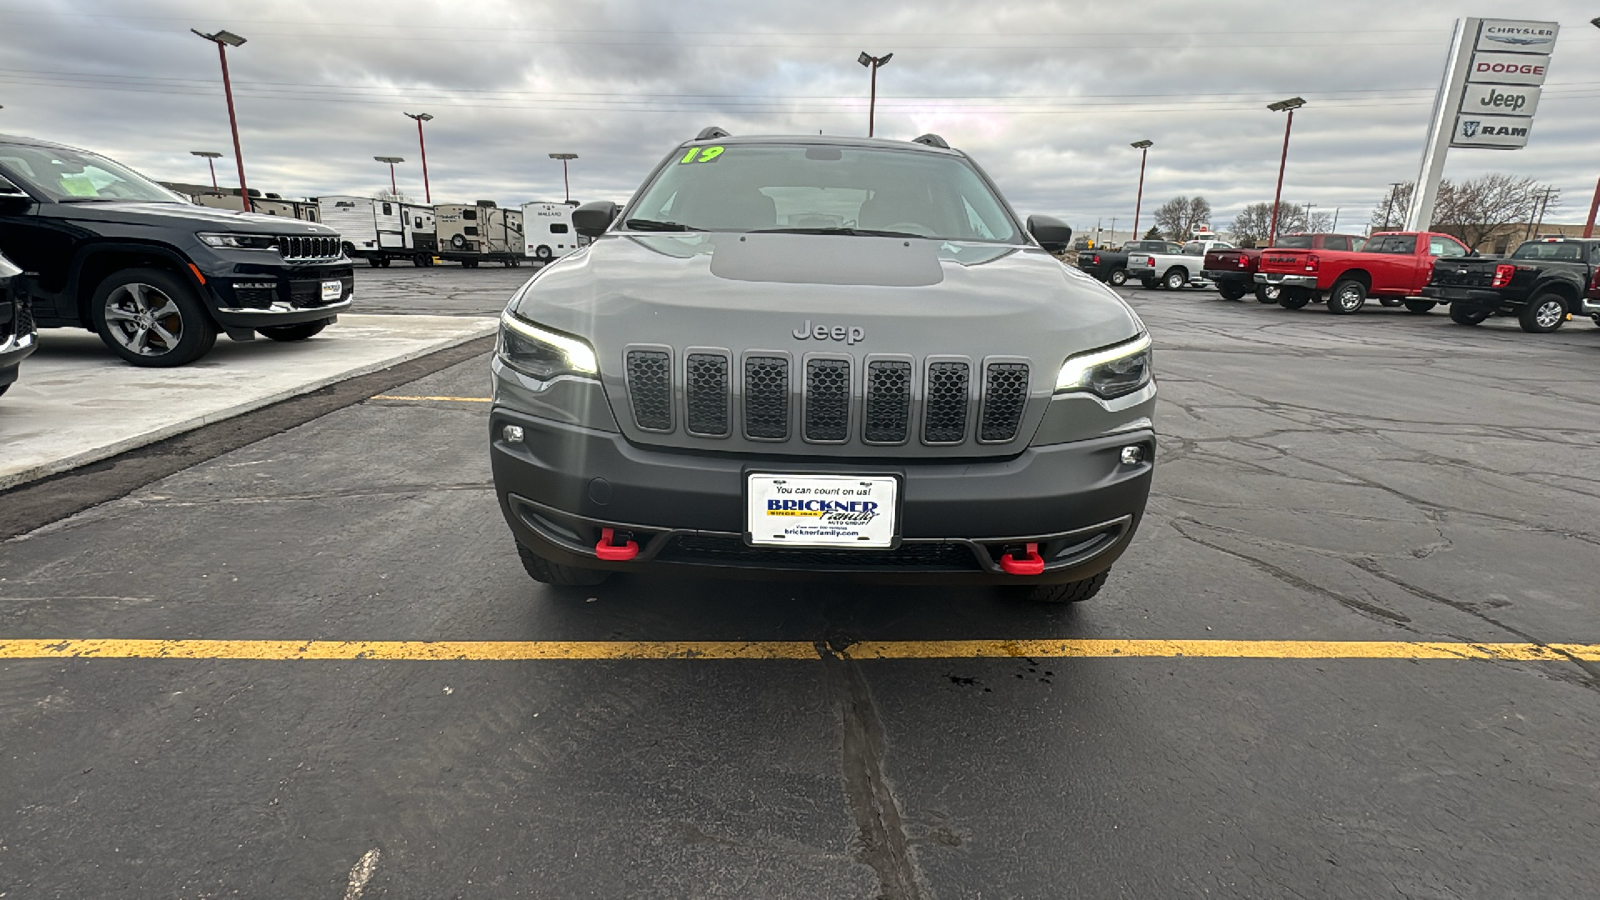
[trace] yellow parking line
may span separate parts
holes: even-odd
[[[373,400],[404,401],[416,402],[421,401],[443,401],[485,403],[492,402],[492,398],[480,397],[433,396],[375,395],[369,398]]]
[[[862,641],[831,652],[807,641],[385,641],[34,639],[0,639],[0,659],[119,658],[276,660],[409,660],[434,661],[715,659],[720,660],[806,660],[829,654],[858,660],[1094,657],[1098,658],[1357,659],[1533,661],[1600,660],[1600,644],[1469,643],[1455,642],[1222,640],[1036,640]]]

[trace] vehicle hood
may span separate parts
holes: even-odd
[[[632,345],[670,348],[677,369],[692,350],[726,354],[737,373],[743,353],[786,354],[800,372],[809,353],[849,358],[856,391],[869,356],[886,355],[911,360],[920,372],[930,357],[965,357],[976,373],[996,357],[1029,363],[1028,400],[1021,434],[1030,435],[1053,396],[1056,375],[1068,355],[1129,341],[1144,329],[1137,317],[1110,289],[1037,248],[861,236],[721,233],[655,236],[611,235],[539,272],[512,300],[510,309],[524,319],[581,337],[595,347],[607,396],[625,434],[641,443],[687,447],[706,443],[683,435],[642,433],[630,418],[624,360]],[[854,440],[835,447],[790,442],[785,452],[843,456],[876,452]],[[1020,445],[965,445],[964,455],[996,455],[1018,452]],[[735,433],[719,449],[771,452],[773,446],[750,443]],[[932,451],[912,445],[901,452],[917,456]]]
[[[104,201],[60,204],[72,210],[71,217],[78,220],[137,225],[168,225],[179,228],[237,233],[299,235],[335,235],[335,230],[319,224],[290,218],[218,209],[182,203]]]
[[[1070,354],[1134,338],[1143,327],[1131,311],[1109,288],[1035,248],[854,236],[720,233],[664,236],[608,236],[540,272],[511,302],[518,316],[591,340],[603,360],[618,361],[629,343],[718,346],[737,351],[757,348],[797,352],[836,350],[860,355],[872,353],[1019,355],[1060,361]],[[794,334],[806,324],[860,329],[864,336],[854,341],[799,339]]]

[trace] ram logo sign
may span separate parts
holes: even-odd
[[[1452,146],[1494,149],[1519,149],[1527,144],[1531,119],[1525,117],[1503,116],[1459,116]]]

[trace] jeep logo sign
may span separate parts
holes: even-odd
[[[1468,84],[1459,110],[1465,115],[1513,115],[1531,117],[1536,113],[1541,95],[1541,87],[1479,84]]]

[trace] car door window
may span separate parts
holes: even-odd
[[[1429,256],[1447,258],[1465,257],[1467,251],[1459,244],[1447,238],[1441,237],[1431,237],[1429,245]]]

